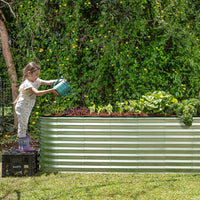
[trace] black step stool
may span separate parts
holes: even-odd
[[[8,151],[3,153],[2,156],[2,177],[13,176],[15,177],[20,176],[32,176],[36,174],[39,170],[39,151],[28,152],[24,152],[20,151],[17,149],[12,149]]]

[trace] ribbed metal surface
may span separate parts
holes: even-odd
[[[136,118],[110,118],[70,117],[40,117],[40,160],[41,170],[51,172],[57,171],[88,172],[187,172],[189,173],[200,172],[200,118],[195,118],[191,127],[187,127],[177,118],[155,118],[140,117]]]

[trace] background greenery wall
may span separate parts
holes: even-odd
[[[22,76],[22,70],[28,62],[34,61],[42,67],[40,78],[45,79],[55,79],[62,76],[70,82],[72,91],[80,94],[77,96],[69,96],[60,98],[49,95],[37,98],[37,103],[31,119],[32,123],[36,121],[39,114],[48,112],[49,105],[54,102],[56,108],[79,106],[90,106],[93,102],[97,105],[102,105],[110,103],[113,105],[118,101],[124,101],[130,99],[138,99],[147,92],[152,92],[156,90],[161,90],[171,94],[176,98],[180,100],[198,97],[200,69],[199,65],[200,23],[200,2],[197,0],[181,0],[177,1],[171,0],[126,0],[122,1],[118,0],[52,0],[44,1],[38,0],[32,1],[22,0],[11,4],[16,17],[11,16],[7,7],[7,26],[9,33],[12,52],[20,81]],[[0,76],[6,76],[2,71]]]

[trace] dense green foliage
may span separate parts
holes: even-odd
[[[183,99],[197,96],[199,85],[199,11],[200,3],[197,1],[156,1],[121,1],[117,0],[111,1],[106,0],[96,1],[85,1],[81,0],[75,1],[62,0],[56,1],[50,0],[43,7],[41,1],[21,1],[13,5],[16,18],[12,18],[7,25],[9,34],[12,38],[12,51],[19,75],[21,75],[22,68],[32,59],[42,66],[41,78],[46,79],[56,78],[63,76],[67,78],[71,81],[72,89],[77,91],[80,95],[81,104],[88,104],[89,101],[101,103],[140,97],[147,92],[157,90],[163,90],[170,93],[179,99]],[[84,100],[86,95],[90,101]]]
[[[199,99],[187,99],[189,100],[184,100],[181,102],[175,102],[175,103],[170,105],[166,111],[169,114],[174,114],[180,118],[183,122],[185,125],[190,126],[192,125],[193,117],[196,116],[200,116],[200,103]]]
[[[200,71],[199,62],[200,2],[196,0],[189,1],[185,0],[176,1],[168,0],[163,1],[137,0],[134,1],[130,0],[123,1],[117,0],[95,0],[91,1],[75,0],[48,0],[44,5],[40,0],[30,1],[21,0],[11,5],[16,16],[17,17],[13,17],[6,6],[3,11],[8,20],[6,24],[9,32],[12,52],[20,79],[22,75],[22,70],[28,62],[34,61],[42,67],[40,78],[45,79],[55,79],[62,76],[70,82],[72,91],[80,94],[78,96],[58,97],[47,95],[37,99],[37,104],[33,113],[31,121],[35,122],[38,116],[34,113],[46,113],[46,102],[56,101],[59,107],[65,107],[82,106],[89,107],[94,103],[100,105],[116,104],[117,101],[121,102],[131,99],[139,99],[148,92],[152,92],[156,90],[165,92],[171,94],[179,100],[198,97]]]

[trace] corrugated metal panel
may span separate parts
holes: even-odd
[[[188,173],[200,172],[200,118],[195,118],[192,127],[187,127],[177,118],[172,118],[168,117],[164,118],[149,118],[145,117],[131,118],[105,118],[101,117],[97,118],[83,117],[40,117],[40,162],[42,170],[52,172],[56,171],[89,172],[190,172]]]

